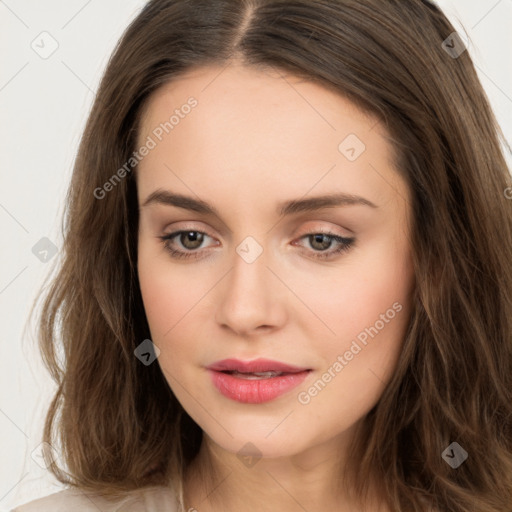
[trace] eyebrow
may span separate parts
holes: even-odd
[[[276,213],[282,216],[292,215],[298,213],[315,211],[326,208],[361,205],[373,208],[379,207],[367,199],[356,195],[344,193],[333,194],[311,197],[303,199],[296,199],[283,202],[277,205]],[[178,207],[202,214],[215,216],[221,218],[220,214],[215,207],[202,200],[187,196],[173,193],[159,189],[149,195],[142,205],[144,207],[153,204],[158,204]]]

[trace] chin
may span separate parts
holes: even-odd
[[[256,458],[275,458],[292,456],[308,449],[308,443],[303,431],[291,432],[290,428],[278,430],[274,428],[280,421],[275,421],[273,427],[269,429],[266,422],[264,428],[253,423],[252,425],[227,422],[222,425],[226,430],[221,427],[210,425],[206,428],[202,427],[204,432],[211,441],[223,449],[236,455],[241,458],[248,456],[252,456]]]

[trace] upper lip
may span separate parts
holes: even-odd
[[[287,373],[296,373],[308,370],[308,368],[300,367],[262,358],[250,361],[243,361],[231,358],[218,361],[208,366],[208,369],[216,371],[237,371],[243,373],[255,373],[273,371]]]

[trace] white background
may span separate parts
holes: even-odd
[[[78,142],[102,72],[109,56],[123,30],[144,4],[144,0],[44,0],[0,0],[0,110],[2,117],[0,128],[0,219],[1,241],[0,290],[1,332],[0,351],[0,511],[61,489],[60,485],[31,458],[31,453],[40,442],[43,417],[53,391],[53,384],[43,369],[35,346],[32,326],[24,330],[30,306],[43,279],[58,256],[45,263],[35,257],[31,248],[44,236],[60,247],[60,224],[64,199]],[[512,139],[512,0],[439,0],[439,4],[459,31],[469,36],[469,50],[509,145]],[[42,59],[30,46],[42,31],[48,31],[60,46],[48,59]]]

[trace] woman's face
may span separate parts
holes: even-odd
[[[396,367],[410,313],[410,301],[414,280],[409,242],[409,190],[394,168],[391,148],[382,126],[337,93],[289,75],[246,68],[233,64],[226,68],[204,67],[161,88],[151,97],[138,134],[141,160],[136,174],[140,212],[138,263],[140,285],[153,343],[161,350],[157,360],[173,392],[189,414],[216,445],[230,452],[251,452],[268,457],[292,455],[347,434],[377,403]]]

